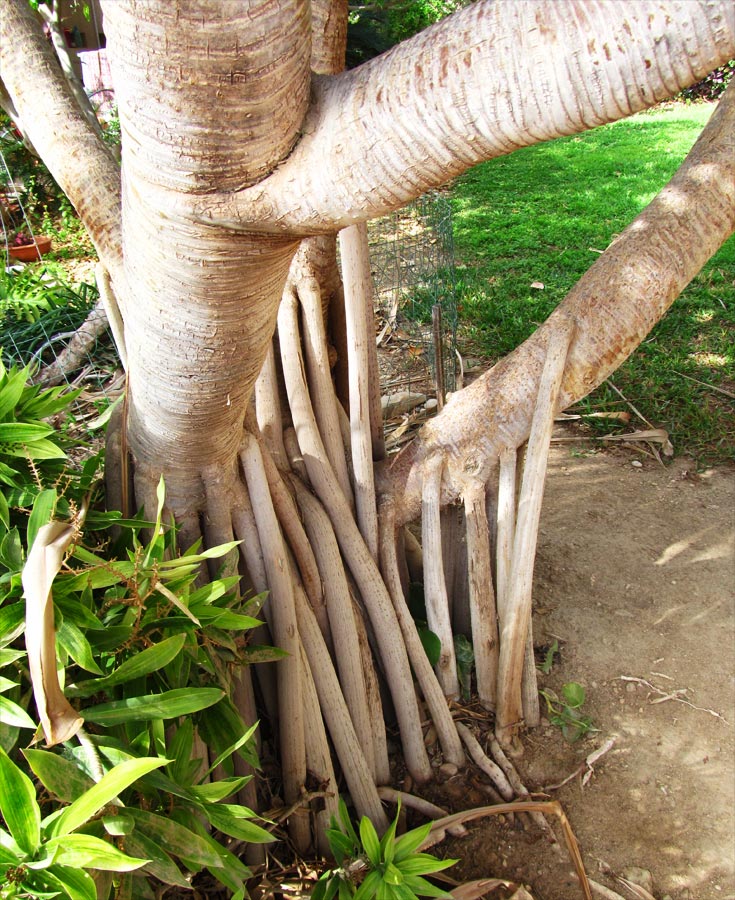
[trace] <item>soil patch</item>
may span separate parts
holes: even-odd
[[[589,876],[626,897],[635,897],[615,876],[626,876],[642,885],[659,900],[720,900],[735,897],[735,680],[735,466],[697,473],[692,462],[679,458],[665,468],[650,459],[635,467],[636,453],[588,453],[564,444],[553,448],[543,510],[535,580],[534,634],[537,646],[558,641],[561,651],[548,677],[540,674],[540,685],[559,692],[564,682],[581,682],[588,696],[584,708],[599,730],[570,745],[548,721],[524,738],[525,753],[516,763],[529,790],[543,792],[561,801],[579,841]],[[463,859],[450,874],[463,880],[493,875],[527,883],[535,900],[564,900],[582,896],[565,850],[552,848],[534,826],[525,831],[496,819],[469,826],[470,836],[444,845],[445,853]],[[443,785],[444,802],[453,809],[492,802],[469,789],[463,776]],[[616,744],[596,764],[585,787],[579,775],[558,790],[548,790],[576,770],[586,757],[612,737]]]

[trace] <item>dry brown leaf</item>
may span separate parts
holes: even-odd
[[[22,573],[22,582],[26,599],[26,644],[30,674],[38,713],[46,742],[49,747],[67,740],[75,735],[83,723],[82,717],[67,701],[60,686],[56,663],[56,638],[54,626],[54,612],[51,590],[54,579],[61,568],[65,552],[72,540],[75,530],[72,524],[52,522],[40,528],[33,543]]]
[[[459,885],[448,892],[457,900],[475,900],[500,887],[504,887],[513,888],[513,882],[495,878],[490,878],[476,880]]]
[[[669,455],[673,454],[673,447],[670,442],[668,433],[665,429],[659,428],[655,429],[639,430],[634,432],[617,435],[607,435],[601,438],[602,440],[611,441],[634,442],[641,441],[657,443],[661,443],[664,455]]]

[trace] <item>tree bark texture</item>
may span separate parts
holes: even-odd
[[[243,586],[271,591],[266,610],[273,639],[290,652],[273,685],[271,673],[258,673],[266,706],[279,717],[286,800],[298,800],[310,764],[332,779],[324,754],[327,730],[357,807],[385,828],[375,785],[390,777],[380,687],[393,707],[408,769],[418,783],[434,773],[422,732],[426,711],[435,724],[444,759],[462,766],[463,744],[444,696],[459,693],[440,528],[440,507],[461,500],[466,510],[469,576],[450,565],[451,583],[468,583],[471,629],[479,644],[477,682],[485,706],[502,700],[501,733],[514,732],[530,612],[525,592],[518,612],[514,598],[529,579],[517,570],[517,553],[533,553],[535,509],[515,508],[516,452],[529,436],[548,348],[571,319],[576,330],[547,415],[590,392],[626,358],[735,226],[735,84],[671,183],[610,247],[534,336],[479,380],[450,398],[443,410],[392,462],[376,466],[377,516],[370,463],[383,455],[375,409],[375,361],[354,289],[367,275],[361,229],[346,231],[343,242],[355,276],[344,293],[336,280],[335,231],[392,210],[482,160],[629,115],[677,92],[735,55],[735,7],[731,2],[479,1],[359,69],[342,73],[347,3],[324,0],[108,0],[105,21],[123,137],[121,172],[81,114],[24,0],[0,0],[0,74],[34,144],[68,194],[92,236],[120,304],[128,359],[128,415],[112,438],[131,451],[138,504],[146,505],[163,473],[169,507],[181,526],[181,542],[239,540]],[[405,599],[408,566],[418,571],[416,548],[401,528],[423,516],[423,574],[433,625],[442,638],[441,684],[428,662]],[[497,527],[488,518],[485,489],[499,468]],[[303,815],[294,815],[290,831],[299,847],[308,842]],[[343,372],[357,359],[358,371],[334,388],[334,349]],[[491,594],[494,558],[497,611]]]

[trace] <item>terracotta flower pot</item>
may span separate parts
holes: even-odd
[[[38,260],[51,249],[51,238],[47,236],[36,236],[35,243],[16,246],[8,246],[10,256],[17,260],[25,262]]]

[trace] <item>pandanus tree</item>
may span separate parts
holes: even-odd
[[[465,752],[447,702],[458,690],[447,585],[442,562],[441,508],[463,505],[468,553],[468,593],[479,699],[494,714],[499,742],[509,748],[537,704],[529,658],[530,579],[552,414],[589,393],[628,356],[735,226],[735,88],[731,88],[673,180],[614,242],[530,339],[448,403],[396,457],[384,458],[364,223],[399,207],[483,160],[624,117],[671,97],[735,55],[735,5],[723,2],[480,0],[355,70],[342,71],[348,6],[341,0],[111,0],[102,5],[124,145],[120,167],[75,103],[26,0],[0,0],[0,76],[34,145],[75,206],[100,255],[106,306],[127,370],[126,407],[108,437],[107,479],[111,505],[153,506],[161,475],[182,545],[240,540],[225,568],[241,575],[241,590],[269,591],[264,609],[273,642],[289,652],[286,659],[258,674],[259,692],[278,727],[285,801],[298,800],[309,771],[335,786],[329,740],[357,808],[385,827],[377,786],[390,780],[384,717],[397,721],[406,766],[417,783],[433,776],[420,728],[425,709],[434,722],[444,758],[460,767]],[[435,669],[428,661],[406,603],[408,559],[415,568],[417,545],[406,525],[421,521],[426,614],[443,647]],[[255,716],[252,682],[247,672],[237,699],[246,717]],[[299,844],[308,843],[308,819],[294,814],[290,825]],[[515,498],[517,453],[527,443],[522,483]]]

